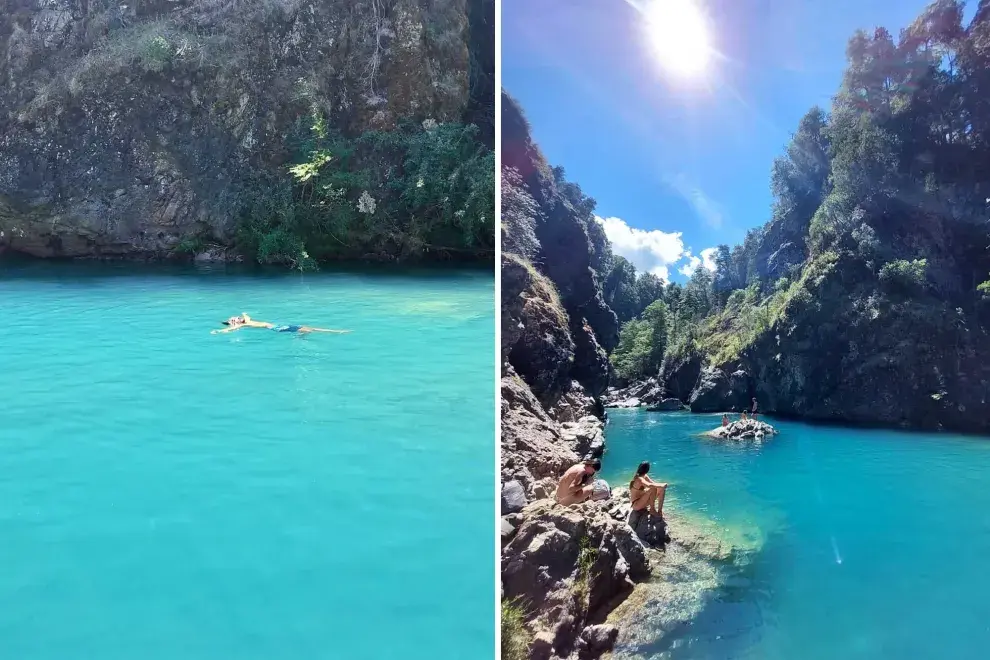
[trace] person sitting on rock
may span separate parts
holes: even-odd
[[[729,424],[729,419],[727,414],[723,414],[721,424],[722,427],[727,427]]]
[[[747,421],[748,418],[745,410],[744,409],[741,413],[740,420],[743,421]]]
[[[667,483],[656,483],[648,475],[650,468],[650,462],[644,461],[639,466],[634,477],[630,483],[630,495],[633,511],[647,510],[649,514],[661,517]]]
[[[566,505],[581,503],[590,499],[594,491],[594,487],[590,478],[600,470],[601,462],[597,459],[589,459],[575,465],[568,469],[561,478],[556,493],[556,500],[559,504]]]

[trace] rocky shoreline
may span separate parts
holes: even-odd
[[[544,409],[526,383],[514,371],[511,365],[505,365],[502,381],[502,404],[501,591],[503,602],[522,612],[525,657],[535,660],[583,660],[602,657],[625,635],[625,621],[640,615],[636,607],[625,607],[627,600],[641,593],[635,603],[671,591],[654,585],[668,572],[675,573],[688,552],[693,562],[726,559],[718,539],[689,524],[683,517],[666,513],[663,520],[641,512],[632,512],[627,487],[613,488],[610,499],[569,506],[558,505],[552,498],[559,475],[580,459],[604,451],[604,422],[591,414],[574,421],[557,421],[561,408]],[[572,411],[581,391],[568,392]],[[595,405],[592,399],[585,394],[582,409]]]
[[[613,612],[641,585],[653,579],[670,539],[664,520],[631,512],[627,490],[617,487],[606,501],[561,507],[552,498],[562,473],[585,458],[602,456],[606,449],[604,430],[612,371],[607,354],[618,344],[619,320],[603,299],[599,278],[609,246],[580,192],[550,167],[530,137],[528,124],[515,103],[503,93],[502,136],[503,180],[500,347],[501,351],[501,575],[503,660],[590,660],[608,653],[622,634],[622,624],[609,620]],[[658,398],[656,406],[674,406]]]
[[[603,624],[610,612],[632,592],[634,585],[650,577],[650,548],[661,547],[666,536],[663,526],[634,515],[629,525],[628,499],[618,488],[609,500],[566,507],[556,504],[552,498],[560,474],[583,458],[604,453],[604,423],[600,417],[586,413],[596,405],[577,382],[548,412],[511,365],[504,365],[502,383],[502,479],[501,518],[502,549],[501,568],[503,601],[519,605],[525,613],[528,657],[546,659],[595,658],[610,650],[618,635],[618,626]]]

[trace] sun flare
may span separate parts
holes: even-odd
[[[678,76],[686,78],[698,77],[707,69],[711,54],[708,25],[705,16],[695,0],[652,0],[644,12],[648,34],[653,50],[661,66]]]

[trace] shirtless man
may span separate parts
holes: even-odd
[[[277,332],[284,332],[304,334],[314,332],[323,332],[343,334],[350,332],[346,330],[337,330],[317,328],[303,325],[276,324],[258,321],[251,319],[247,313],[243,313],[239,316],[234,316],[222,322],[229,327],[219,330],[213,330],[210,334],[225,333],[232,332],[240,329],[246,327],[269,329]]]
[[[579,503],[589,500],[593,492],[593,487],[590,483],[586,486],[583,484],[587,476],[593,475],[599,471],[601,466],[600,459],[591,459],[575,465],[568,469],[560,480],[556,494],[556,500],[559,504],[566,505]]]

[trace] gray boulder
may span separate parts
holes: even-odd
[[[501,511],[502,515],[519,512],[527,505],[527,501],[524,487],[520,482],[513,480],[503,484],[501,491]]]

